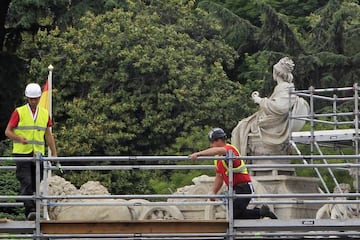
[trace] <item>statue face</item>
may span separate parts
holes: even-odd
[[[273,70],[273,80],[277,81],[276,80],[277,73],[274,67]]]
[[[273,70],[273,80],[278,82],[283,80],[281,76],[281,71],[280,71],[274,67]]]

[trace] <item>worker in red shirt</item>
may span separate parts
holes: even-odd
[[[211,147],[207,149],[194,153],[189,156],[190,160],[195,160],[200,156],[214,156],[218,155],[222,156],[226,156],[229,151],[232,151],[234,156],[240,156],[239,151],[233,146],[226,143],[226,134],[222,128],[215,128],[210,131],[208,135]],[[271,211],[267,205],[263,205],[261,208],[247,209],[249,203],[252,198],[235,198],[233,202],[234,219],[259,219],[263,217],[268,217],[273,219],[277,219],[276,215]],[[251,194],[254,192],[249,173],[243,160],[238,159],[233,161],[233,188],[236,194]],[[229,188],[228,165],[226,160],[214,160],[216,176],[213,185],[209,194],[216,195],[221,188],[224,182]]]
[[[13,141],[13,146],[12,155],[15,157],[33,157],[35,153],[45,154],[45,140],[51,151],[52,157],[57,157],[57,153],[53,136],[51,132],[52,121],[47,110],[44,108],[38,106],[41,94],[41,89],[39,85],[35,83],[31,83],[26,86],[25,93],[28,103],[15,109],[11,116],[4,134]],[[36,189],[36,174],[35,163],[30,161],[16,161],[16,176],[20,183],[20,195],[33,195]],[[24,200],[25,216],[28,220],[34,220],[36,216],[35,202],[32,200]],[[40,172],[42,179],[42,169]]]

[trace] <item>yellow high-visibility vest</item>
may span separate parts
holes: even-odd
[[[45,151],[45,141],[44,137],[48,122],[49,117],[48,112],[45,108],[38,107],[34,117],[32,113],[29,104],[24,105],[16,109],[19,115],[19,121],[18,126],[14,129],[14,133],[20,136],[24,137],[28,140],[28,144],[23,144],[14,140],[13,147],[13,153],[22,154],[27,154],[33,152],[38,152],[44,155]]]

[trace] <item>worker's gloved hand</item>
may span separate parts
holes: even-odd
[[[255,103],[259,104],[262,98],[260,97],[259,96],[259,92],[258,91],[254,91],[251,95],[252,98]]]

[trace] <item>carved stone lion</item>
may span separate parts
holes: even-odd
[[[55,220],[85,220],[89,221],[94,220],[94,221],[103,220],[130,220],[133,218],[131,212],[127,206],[116,205],[116,207],[109,205],[100,205],[101,202],[112,202],[116,203],[117,199],[61,199],[49,200],[55,204],[49,206],[48,209],[50,219]],[[48,187],[48,196],[55,196],[78,195],[110,195],[99,182],[89,182],[85,185],[82,186],[81,191],[76,188],[72,183],[58,176],[52,176],[47,179]],[[83,204],[93,203],[95,204],[90,206],[72,205],[56,205],[56,203],[72,203],[70,202],[85,203]]]

